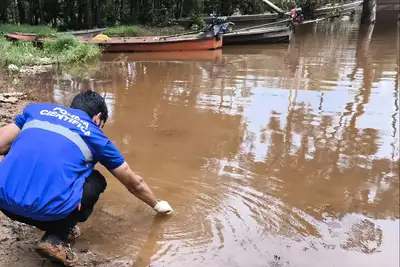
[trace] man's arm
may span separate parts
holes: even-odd
[[[11,146],[11,145],[18,136],[20,132],[20,128],[14,123],[12,123],[0,128],[0,155],[5,155],[9,150]]]
[[[109,170],[130,192],[153,208],[156,212],[161,213],[168,213],[172,212],[171,206],[165,201],[158,201],[151,190],[141,177],[133,172],[125,161],[122,155],[111,141],[108,141],[107,145],[103,149],[99,162]]]
[[[110,171],[129,191],[144,202],[153,208],[158,204],[157,200],[151,190],[145,182],[142,177],[134,173],[125,161],[121,166],[115,169]]]

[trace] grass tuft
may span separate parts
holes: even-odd
[[[98,46],[90,44],[80,43],[77,39],[72,36],[64,36],[57,39],[57,41],[52,43],[49,42],[44,44],[43,49],[36,47],[30,42],[10,42],[3,38],[0,38],[0,53],[3,57],[0,57],[0,66],[6,67],[10,64],[14,64],[18,66],[27,65],[40,65],[58,63],[85,62],[97,57],[100,55],[100,50]]]
[[[46,26],[27,25],[23,24],[22,25],[12,24],[0,24],[0,34],[16,32],[21,33],[32,33],[42,35],[49,35],[54,34],[56,33],[56,29]]]
[[[122,37],[131,37],[146,36],[151,35],[151,31],[142,26],[136,25],[138,26],[117,26],[108,28],[105,34],[109,36]]]
[[[136,37],[151,36],[170,35],[184,32],[184,28],[179,26],[161,27],[153,27],[137,25],[132,25],[134,26],[123,26],[109,27],[105,33],[104,34],[109,36],[112,37]]]
[[[93,44],[81,43],[75,38],[71,36],[65,36],[58,38],[57,42],[51,43],[45,43],[44,50],[48,53],[55,56],[57,58],[57,62],[63,63],[76,62],[85,62],[96,57],[100,55],[100,50],[98,46]]]

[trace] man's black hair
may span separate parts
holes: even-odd
[[[100,120],[104,122],[104,123],[107,121],[108,117],[108,109],[106,104],[104,98],[97,93],[89,90],[89,91],[82,92],[75,96],[72,102],[70,107],[74,109],[78,109],[83,111],[85,112],[92,118],[98,114],[98,113],[102,113],[101,114]]]

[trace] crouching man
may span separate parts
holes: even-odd
[[[73,266],[78,262],[77,256],[72,250],[68,244],[80,234],[77,223],[86,221],[91,214],[97,201],[106,188],[107,184],[105,179],[101,173],[94,169],[94,165],[98,162],[107,168],[130,192],[153,208],[157,213],[169,213],[173,210],[166,201],[158,201],[148,186],[141,177],[133,172],[113,143],[101,131],[108,117],[108,110],[104,100],[98,93],[87,91],[77,95],[73,100],[70,108],[53,104],[34,104],[28,105],[12,124],[0,128],[0,155],[6,155],[0,163],[0,210],[11,219],[34,226],[45,232],[36,249],[39,254],[57,261],[67,266]]]

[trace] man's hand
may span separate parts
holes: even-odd
[[[161,213],[168,214],[172,213],[173,209],[172,208],[167,201],[159,201],[155,207],[154,206],[154,210],[158,213]]]
[[[16,124],[12,123],[0,128],[0,155],[6,155],[9,150],[11,146],[11,145],[18,136],[20,132],[20,130]]]

